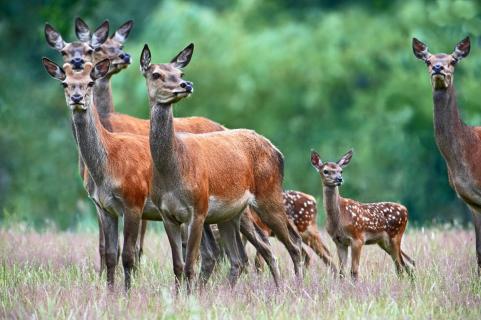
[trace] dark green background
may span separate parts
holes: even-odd
[[[76,1],[12,1],[0,7],[0,218],[2,222],[24,222],[37,227],[54,224],[62,228],[73,228],[83,221],[95,219],[93,208],[86,196],[77,171],[77,154],[70,127],[70,118],[61,87],[45,73],[40,61],[41,56],[48,56],[61,63],[59,54],[47,46],[42,32],[46,20],[60,30],[66,41],[74,41],[73,18],[81,15],[94,30],[106,17],[110,20],[112,30],[128,19],[135,19],[135,26],[124,48],[133,56],[134,64],[113,79],[115,105],[118,111],[145,118],[149,117],[145,83],[140,74],[138,60],[144,42],[150,44],[154,63],[166,62],[190,42],[195,42],[196,51],[184,77],[195,83],[195,95],[175,107],[176,116],[203,115],[232,128],[252,128],[272,140],[284,153],[286,161],[285,188],[303,190],[320,198],[321,184],[309,161],[310,149],[315,147],[325,159],[335,160],[351,147],[355,150],[354,158],[344,175],[346,182],[341,191],[343,195],[363,201],[400,201],[410,209],[411,221],[423,224],[439,221],[469,221],[467,210],[448,185],[445,165],[436,147],[433,134],[431,89],[425,65],[413,57],[410,38],[416,36],[428,43],[432,52],[451,52],[457,42],[467,35],[472,37],[472,54],[457,67],[455,79],[463,118],[469,124],[481,124],[480,74],[481,68],[479,37],[481,30],[481,7],[474,1],[256,1],[252,0],[234,1]]]

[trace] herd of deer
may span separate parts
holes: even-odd
[[[122,254],[126,291],[131,287],[131,277],[140,260],[148,220],[163,221],[171,249],[176,288],[185,280],[188,291],[193,290],[195,261],[201,256],[199,286],[203,286],[209,278],[222,251],[230,262],[229,281],[233,286],[248,262],[241,233],[257,250],[256,265],[260,267],[261,258],[268,264],[276,286],[280,280],[279,270],[267,237],[274,234],[286,247],[294,264],[294,272],[299,278],[302,274],[302,261],[307,265],[310,258],[302,243],[312,248],[332,271],[343,276],[349,248],[352,256],[351,276],[357,279],[361,249],[364,244],[377,244],[393,258],[398,274],[406,273],[413,275],[414,261],[401,250],[401,242],[408,220],[407,208],[399,204],[386,202],[365,204],[339,196],[339,186],[343,183],[342,170],[351,161],[352,151],[347,152],[338,162],[324,162],[314,150],[311,154],[311,163],[318,172],[322,183],[327,232],[335,243],[339,259],[339,269],[333,261],[316,225],[316,201],[312,196],[298,191],[283,191],[283,155],[268,139],[251,130],[241,129],[232,130],[203,117],[173,118],[173,104],[193,94],[193,84],[183,79],[182,69],[189,64],[195,47],[191,43],[168,63],[152,65],[150,48],[145,44],[140,57],[140,70],[146,81],[150,110],[150,121],[115,112],[110,78],[130,65],[132,59],[122,48],[133,26],[133,21],[126,22],[109,37],[109,23],[105,20],[93,33],[81,18],[74,21],[78,41],[67,43],[50,24],[45,24],[45,35],[48,44],[63,55],[63,67],[43,57],[43,65],[50,75],[61,82],[71,114],[72,129],[79,153],[79,169],[86,190],[97,210],[99,230],[100,275],[106,268],[108,288],[113,288],[115,269],[120,256],[118,221],[123,217],[124,222]],[[478,264],[481,268],[481,167],[474,164],[481,155],[481,129],[468,127],[461,122],[454,97],[453,74],[455,64],[469,53],[470,44],[468,37],[458,44],[453,54],[431,55],[423,43],[413,38],[414,55],[427,63],[433,84],[436,141],[448,165],[449,180],[456,191],[472,210],[476,228],[476,243]],[[218,226],[216,235],[210,225]]]

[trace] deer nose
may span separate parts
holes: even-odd
[[[126,63],[130,63],[131,58],[129,54],[127,53],[121,53],[119,56],[119,58],[123,60]]]
[[[433,73],[439,73],[443,70],[443,66],[440,64],[435,64],[432,69],[433,69]]]
[[[75,58],[71,60],[71,63],[74,67],[76,69],[82,68],[83,64],[84,64],[84,60],[81,58]]]
[[[192,82],[186,81],[185,81],[180,84],[181,88],[183,88],[188,92],[192,92],[193,90],[193,86]]]
[[[79,94],[75,94],[71,96],[71,99],[73,103],[80,103],[83,99],[83,97]]]
[[[343,178],[341,177],[336,177],[336,179],[335,179],[337,183],[342,183],[343,182]]]

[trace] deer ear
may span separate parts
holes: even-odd
[[[171,63],[177,68],[182,68],[186,66],[190,63],[194,49],[194,44],[190,43],[187,47],[182,50],[179,54],[171,60]]]
[[[78,16],[75,20],[75,32],[78,39],[83,42],[90,42],[92,35],[89,26],[79,17]]]
[[[427,60],[429,56],[428,47],[422,42],[416,38],[413,38],[412,41],[412,46],[414,54],[417,58],[425,61]]]
[[[95,80],[100,79],[106,76],[109,70],[110,64],[110,60],[108,59],[104,59],[96,64],[92,70],[90,74],[90,76],[95,82]]]
[[[145,44],[141,54],[140,61],[140,69],[143,75],[144,74],[145,75],[151,64],[151,53],[149,48],[147,44]]]
[[[347,166],[350,162],[352,158],[353,152],[353,150],[351,149],[343,156],[341,158],[337,163],[339,166],[343,167]]]
[[[44,31],[46,40],[49,45],[53,48],[59,51],[63,49],[64,48],[66,44],[62,38],[59,32],[56,31],[50,24],[46,23]]]
[[[51,76],[56,79],[61,81],[65,80],[66,76],[66,75],[63,69],[55,63],[49,59],[44,57],[43,59],[42,57],[42,62],[46,70],[49,74]]]
[[[321,159],[318,153],[315,151],[311,149],[311,163],[314,168],[319,172],[323,164]]]
[[[129,20],[119,27],[116,31],[112,36],[112,38],[122,43],[126,40],[133,26],[134,25],[133,20]]]
[[[468,37],[466,37],[458,43],[455,48],[453,54],[452,52],[453,57],[457,59],[459,62],[459,60],[468,56],[470,52],[470,45],[471,47],[470,38]]]
[[[96,29],[91,38],[91,42],[90,43],[93,48],[97,48],[99,47],[107,40],[109,31],[109,24],[108,20],[106,20]]]

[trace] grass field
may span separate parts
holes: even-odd
[[[176,297],[173,293],[173,276],[169,247],[165,234],[152,232],[147,235],[145,254],[140,271],[136,276],[129,296],[122,293],[122,272],[119,266],[116,281],[116,292],[111,294],[106,291],[105,278],[98,278],[97,234],[92,232],[80,233],[46,232],[38,233],[17,228],[0,231],[0,318],[38,318],[43,319],[62,318],[160,318],[210,318],[234,319],[241,318],[304,319],[313,318],[346,319],[481,319],[481,281],[475,273],[474,234],[472,230],[443,230],[439,229],[413,230],[405,236],[404,248],[417,262],[417,279],[413,285],[408,279],[397,279],[391,259],[377,247],[366,247],[361,258],[361,278],[357,283],[332,277],[316,256],[302,283],[298,283],[291,274],[292,265],[286,251],[277,241],[273,241],[284,281],[280,289],[276,290],[267,271],[257,275],[251,266],[248,274],[244,274],[233,290],[226,283],[227,264],[220,266],[204,292],[188,296],[183,293]],[[332,242],[323,234],[325,240],[334,253]],[[249,255],[253,255],[253,249],[249,246]]]

